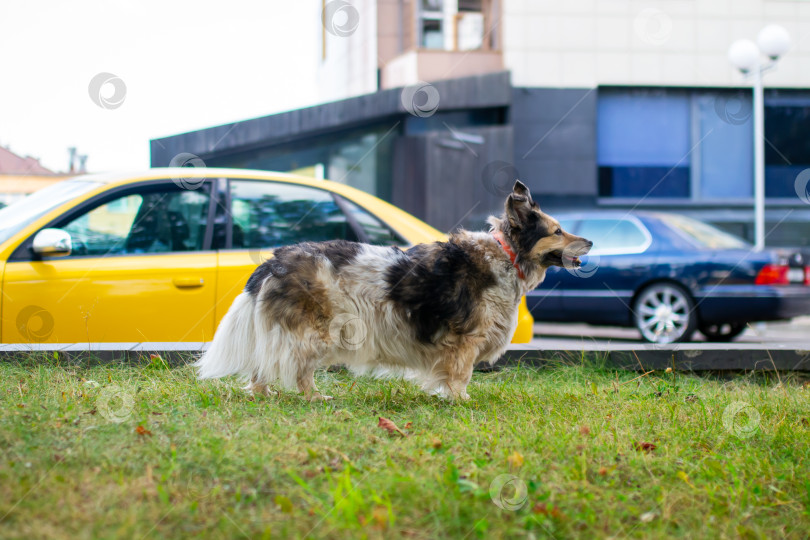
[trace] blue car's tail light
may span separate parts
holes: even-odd
[[[755,284],[760,285],[771,285],[810,284],[810,267],[791,267],[787,265],[777,264],[766,264],[759,272],[755,280]]]

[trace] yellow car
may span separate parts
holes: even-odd
[[[86,175],[54,184],[0,211],[0,275],[2,279],[0,343],[201,342],[212,340],[216,327],[255,268],[279,246],[302,241],[319,241],[339,238],[376,244],[405,246],[445,239],[445,235],[405,212],[373,196],[342,184],[278,173],[210,168],[152,169],[136,175]],[[519,324],[513,342],[528,342],[532,337],[533,320],[522,300]]]

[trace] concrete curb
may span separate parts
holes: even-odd
[[[580,349],[562,350],[546,350],[524,346],[511,346],[496,365],[513,365],[518,362],[535,366],[539,366],[557,363],[573,364],[581,362],[583,355],[587,355],[591,361],[603,362],[606,367],[630,370],[663,370],[669,367],[677,371],[715,371],[722,370],[745,371],[810,371],[810,342],[799,347],[782,345],[697,343],[693,344],[659,345],[633,344],[587,346]]]
[[[709,370],[764,371],[810,371],[810,344],[771,345],[740,343],[723,344],[707,343],[664,345],[639,344],[591,345],[568,349],[547,349],[525,345],[511,345],[495,366],[524,364],[534,366],[561,364],[579,364],[583,359],[603,364],[609,368],[632,370],[662,370],[670,367],[678,371],[705,371]],[[40,344],[0,344],[0,361],[15,361],[28,354],[39,354],[46,358],[54,358],[64,362],[79,363],[107,363],[111,362],[134,363],[149,363],[151,354],[157,354],[171,365],[187,363],[207,349],[209,343],[193,343],[154,342],[148,343]]]

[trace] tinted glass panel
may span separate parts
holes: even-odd
[[[689,167],[671,167],[641,166],[623,167],[599,167],[599,187],[601,196],[626,197],[630,198],[665,197],[689,197],[690,193]]]
[[[751,91],[747,90],[734,93],[722,92],[696,95],[696,106],[699,112],[700,144],[692,151],[699,154],[700,169],[699,173],[700,193],[695,195],[705,198],[714,198],[747,199],[753,196],[753,128]]]
[[[151,189],[124,195],[90,210],[61,227],[71,235],[74,256],[95,256],[195,251],[203,248],[208,211],[209,197],[205,190],[155,191]]]
[[[389,122],[345,131],[317,136],[308,136],[287,144],[274,144],[238,154],[230,154],[206,160],[208,167],[227,167],[279,171],[291,171],[304,176],[319,177],[324,176],[331,180],[349,185],[386,200],[390,200],[391,194],[393,147],[402,126],[393,129]]]
[[[765,133],[766,141],[765,148],[766,180],[765,184],[766,196],[771,197],[794,198],[798,196],[807,196],[807,193],[801,193],[801,186],[797,194],[796,178],[802,171],[810,166],[810,95],[791,94],[767,99],[765,110]],[[809,189],[805,184],[805,192]]]
[[[331,194],[323,190],[275,182],[231,180],[230,184],[231,196],[231,211],[233,222],[233,248],[272,248],[304,241],[323,241],[336,239],[357,240],[353,230]]]
[[[690,123],[690,107],[689,96],[684,92],[669,92],[661,90],[637,90],[639,91],[605,92],[599,96],[597,134],[599,174],[599,192],[601,196],[626,197],[688,197],[690,193],[689,175]]]
[[[585,219],[581,223],[577,234],[593,242],[593,250],[607,250],[638,249],[646,243],[647,237],[632,221],[621,219]]]

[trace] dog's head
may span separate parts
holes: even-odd
[[[518,180],[505,202],[505,218],[501,223],[505,234],[509,237],[516,248],[518,261],[525,261],[544,267],[554,266],[567,267],[577,267],[581,264],[578,257],[587,254],[593,244],[590,240],[565,232],[556,219],[542,212],[537,204],[532,199],[528,188]]]

